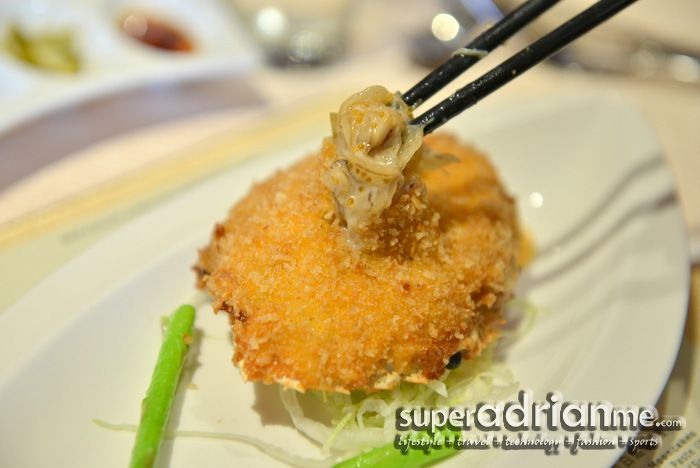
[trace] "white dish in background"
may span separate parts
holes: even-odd
[[[689,277],[684,229],[679,210],[672,198],[673,184],[654,134],[635,110],[614,96],[597,95],[522,102],[504,109],[473,110],[450,125],[490,154],[508,188],[518,197],[522,218],[546,253],[527,270],[521,286],[530,300],[546,311],[531,332],[509,350],[507,360],[517,379],[541,399],[547,391],[560,390],[567,399],[608,400],[618,405],[653,405],[663,389],[676,355],[684,324]],[[140,405],[160,343],[160,318],[191,298],[196,248],[206,243],[211,227],[248,188],[276,168],[285,166],[319,144],[318,140],[246,162],[201,184],[128,225],[51,276],[0,317],[0,414],[0,452],[5,466],[126,466],[134,435],[100,429],[90,419],[137,423]],[[226,317],[212,315],[206,306],[199,310],[196,325],[209,337],[202,340],[193,381],[197,389],[181,389],[185,396],[175,414],[181,429],[221,431],[252,435],[311,458],[318,455],[318,449],[289,425],[273,388],[243,382],[230,362],[231,348]],[[164,444],[162,464],[173,466],[274,466],[278,463],[246,444],[209,440],[179,439]],[[447,466],[461,466],[467,457],[486,457],[493,466],[520,466],[610,466],[620,452],[600,450],[546,457],[538,451],[509,452],[489,450],[448,459]]]
[[[0,46],[0,78],[8,77],[10,89],[0,90],[0,133],[42,113],[99,95],[141,85],[221,74],[238,74],[250,69],[257,62],[259,57],[253,42],[231,8],[227,8],[225,2],[206,0],[195,2],[184,0],[149,0],[136,2],[129,0],[66,0],[59,2],[48,0],[30,1],[15,0],[0,3],[0,42],[4,41],[8,25],[15,22],[28,32],[39,32],[47,30],[69,30],[73,32],[75,45],[81,58],[81,71],[68,75],[38,69],[11,56],[4,48]],[[162,51],[143,44],[129,37],[120,30],[119,21],[123,15],[132,12],[143,13],[171,23],[191,38],[195,46],[193,51],[182,53]]]

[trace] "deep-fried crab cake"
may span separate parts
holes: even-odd
[[[353,200],[345,214],[339,204],[376,187],[342,179],[352,176],[350,164],[341,167],[345,174],[332,172],[339,160],[338,135],[325,140],[320,154],[312,155],[258,184],[232,208],[227,219],[215,227],[210,244],[201,250],[197,267],[199,286],[207,290],[214,299],[214,309],[230,313],[235,345],[234,362],[247,380],[279,383],[298,390],[351,391],[388,389],[403,381],[423,382],[440,377],[451,356],[461,352],[466,358],[476,355],[497,336],[503,304],[510,296],[518,271],[519,232],[513,200],[504,191],[492,166],[483,155],[445,135],[429,135],[420,149],[455,161],[446,166],[425,163],[420,171],[410,172],[412,161],[404,162],[398,171],[383,173],[380,183],[395,186],[389,201],[376,210],[374,195],[365,201],[373,215],[353,219]]]

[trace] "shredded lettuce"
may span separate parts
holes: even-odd
[[[354,392],[348,395],[336,393],[311,392],[300,394],[293,390],[281,389],[280,396],[297,429],[322,446],[322,453],[358,451],[381,446],[392,441],[395,435],[395,417],[396,409],[403,406],[422,406],[431,407],[467,405],[486,400],[499,400],[516,392],[519,385],[506,365],[493,360],[493,347],[489,347],[480,356],[463,362],[458,369],[446,370],[440,379],[427,384],[401,383],[397,388],[369,394],[361,392]],[[320,418],[307,415],[320,409],[325,411]]]

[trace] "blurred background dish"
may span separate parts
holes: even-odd
[[[63,108],[93,97],[137,87],[226,74],[230,76],[239,75],[250,69],[258,59],[251,40],[238,20],[227,7],[214,0],[192,2],[188,0],[131,2],[127,0],[11,0],[0,4],[0,80],[10,82],[12,91],[0,90],[0,133],[49,111]],[[163,32],[167,27],[177,34],[190,50],[188,54],[173,54],[147,44],[155,41],[153,28],[142,31],[141,41],[130,36],[139,34],[138,27],[147,25],[139,15],[147,15]],[[18,54],[16,45],[18,33],[29,43],[28,52]],[[57,56],[59,66],[71,68],[72,74],[56,73],[56,67],[45,62]],[[44,50],[44,65],[36,64],[31,52]],[[129,19],[130,29],[124,31],[124,21]],[[54,38],[63,37],[62,44]],[[161,36],[160,41],[169,39]]]

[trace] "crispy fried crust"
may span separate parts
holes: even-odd
[[[517,275],[518,229],[513,200],[505,193],[494,170],[485,157],[445,135],[428,136],[425,142],[435,150],[459,156],[460,161],[424,176],[430,212],[416,217],[416,224],[403,227],[412,239],[428,238],[427,249],[417,249],[414,241],[399,252],[379,250],[369,253],[352,248],[343,229],[332,219],[333,205],[328,191],[320,182],[320,176],[333,152],[332,143],[326,142],[321,156],[311,156],[257,185],[231,211],[227,220],[215,227],[210,244],[201,250],[197,270],[199,285],[213,296],[215,310],[223,310],[231,315],[235,347],[234,362],[248,380],[279,383],[303,391],[307,389],[346,392],[354,390],[373,391],[393,387],[401,381],[423,382],[440,377],[450,356],[461,350],[467,356],[478,354],[496,335],[503,303],[508,299]],[[424,208],[419,190],[402,198],[403,209]]]

